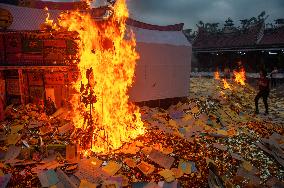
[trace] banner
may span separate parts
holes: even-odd
[[[45,73],[45,84],[50,85],[63,85],[64,83],[64,73]]]
[[[10,34],[6,34],[2,37],[5,37],[5,41],[6,51],[8,53],[18,53],[22,51],[21,35],[18,33],[8,33]]]
[[[62,48],[66,48],[66,41],[64,40],[44,40],[44,47],[53,47]]]
[[[43,45],[43,41],[41,40],[23,40],[23,52],[42,52]]]

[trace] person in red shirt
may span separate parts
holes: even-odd
[[[269,79],[267,77],[267,72],[265,70],[261,70],[260,73],[260,77],[258,83],[259,91],[256,96],[255,99],[255,113],[257,114],[259,113],[258,104],[259,99],[262,98],[265,106],[265,114],[268,114],[268,102],[267,102],[270,90],[269,85]]]

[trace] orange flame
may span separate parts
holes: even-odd
[[[215,72],[214,73],[214,77],[216,80],[220,80],[220,75],[218,71],[217,71]]]
[[[50,15],[48,7],[45,7],[44,9],[47,15],[45,21],[46,22],[42,25],[42,29],[44,30],[48,30],[55,29],[53,30],[57,29],[57,24],[55,23],[54,22],[51,18],[50,20]]]
[[[226,79],[222,79],[224,87],[224,89],[228,89],[232,90],[230,85],[228,83]]]
[[[86,3],[89,8],[91,7],[91,2],[92,4],[93,0],[85,0]]]
[[[241,85],[245,85],[246,75],[246,73],[243,67],[239,72],[235,71],[233,71],[234,77],[234,81],[239,84]]]
[[[45,7],[44,9],[46,12],[47,16],[45,20],[45,23],[49,25],[53,25],[53,21],[54,20],[50,19],[50,13],[47,11],[49,11],[48,7]]]
[[[99,21],[95,22],[87,11],[83,12],[76,11],[60,14],[59,25],[67,30],[78,34],[78,56],[80,61],[77,66],[80,72],[79,78],[73,85],[77,92],[72,98],[72,102],[75,113],[73,119],[76,128],[80,128],[87,132],[87,125],[85,125],[84,114],[91,111],[95,125],[92,137],[92,146],[90,149],[95,152],[107,153],[114,149],[120,148],[124,142],[128,142],[145,132],[145,130],[138,107],[133,104],[129,103],[128,88],[132,85],[137,61],[139,56],[135,49],[136,43],[135,39],[132,33],[126,33],[126,20],[128,16],[128,12],[125,0],[118,0],[114,6],[114,11],[112,16],[106,21]],[[86,86],[88,82],[86,71],[92,67],[93,73],[90,85],[96,95],[97,101],[92,107],[84,105],[80,100],[80,91],[81,83]]]

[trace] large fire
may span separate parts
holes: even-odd
[[[139,56],[135,49],[136,43],[134,36],[131,32],[126,32],[126,20],[128,16],[128,12],[125,0],[119,0],[114,5],[112,10],[113,14],[106,20],[94,21],[90,14],[90,10],[82,11],[73,11],[61,14],[58,25],[62,28],[78,34],[77,42],[79,50],[78,51],[79,62],[77,66],[80,72],[79,78],[73,85],[77,92],[72,99],[72,103],[74,110],[74,114],[73,121],[76,128],[90,135],[87,137],[91,143],[89,147],[91,151],[105,153],[121,147],[123,143],[128,142],[145,132],[145,130],[138,107],[129,102],[128,88],[132,85],[135,71],[136,62]],[[92,91],[96,98],[96,102],[92,105],[87,105],[82,102],[81,93],[82,85],[89,88],[87,92],[88,96]],[[91,124],[95,126],[90,130],[90,123],[86,122],[86,116],[91,113],[93,121]]]
[[[234,81],[237,83],[241,85],[245,85],[246,75],[246,73],[243,67],[240,71],[233,71],[234,77]]]

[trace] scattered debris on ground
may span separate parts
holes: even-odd
[[[284,103],[272,93],[270,98],[272,104],[270,116],[253,115],[255,90],[250,87],[237,85],[228,81],[230,88],[224,89],[222,81],[203,78],[192,78],[190,94],[187,101],[170,106],[168,109],[141,107],[142,119],[148,131],[143,135],[138,137],[131,143],[126,143],[119,149],[107,155],[83,152],[76,142],[76,137],[71,119],[67,109],[62,108],[50,116],[45,115],[43,108],[32,104],[17,107],[9,106],[6,110],[6,120],[0,123],[0,139],[1,143],[0,152],[0,187],[63,187],[94,187],[98,186],[107,187],[111,185],[115,187],[206,187],[210,186],[229,187],[270,187],[283,185],[284,175],[284,157],[283,153],[284,145],[283,111],[279,110]]]

